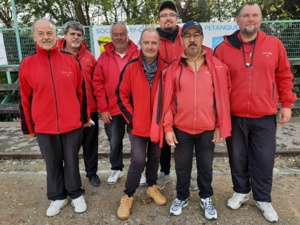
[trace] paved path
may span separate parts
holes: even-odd
[[[37,143],[36,139],[26,139],[21,132],[19,123],[13,122],[0,122],[0,159],[23,158],[42,158]],[[277,135],[277,153],[282,155],[283,154],[300,154],[300,118],[294,118],[291,122],[284,125],[278,124]],[[99,156],[107,156],[109,153],[109,144],[103,128],[103,124],[100,119],[99,136]],[[215,150],[216,156],[222,156],[227,155],[226,148],[224,144],[219,144]],[[127,134],[124,139],[124,151],[125,155],[129,156],[130,145],[129,140]]]

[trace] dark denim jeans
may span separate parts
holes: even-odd
[[[127,180],[126,180],[124,193],[131,197],[139,186],[140,178],[145,167],[146,169],[146,181],[148,186],[152,186],[156,184],[158,167],[159,167],[159,159],[161,151],[158,143],[154,143],[149,140],[151,139],[147,137],[143,137],[132,135],[129,131],[129,136],[131,144],[131,163],[127,175]]]

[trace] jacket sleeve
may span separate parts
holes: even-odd
[[[275,77],[276,83],[277,89],[278,87],[279,100],[282,104],[282,108],[292,108],[292,103],[297,100],[296,96],[293,92],[293,75],[291,71],[290,65],[285,48],[284,47],[280,40],[276,39],[278,40],[277,44],[279,49],[278,62],[277,68],[275,72]]]
[[[128,63],[123,69],[120,75],[119,83],[116,89],[117,102],[121,111],[122,114],[127,123],[130,124],[132,123],[133,113],[133,106],[131,102],[132,101],[131,97],[131,69],[132,65],[127,67]]]
[[[31,106],[33,94],[33,92],[31,88],[27,82],[25,74],[29,71],[25,69],[25,62],[23,61],[20,66],[19,73],[19,85],[20,89],[19,93],[20,97],[19,109],[20,117],[21,128],[23,133],[26,134],[30,134],[35,133],[31,115]]]
[[[93,77],[92,83],[93,89],[93,93],[96,99],[97,103],[97,107],[100,113],[103,112],[108,112],[109,110],[108,104],[105,91],[105,84],[106,80],[105,76],[105,72],[109,72],[103,70],[103,67],[105,59],[105,53],[102,53],[99,58],[95,67]]]

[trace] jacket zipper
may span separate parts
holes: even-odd
[[[194,64],[195,69],[194,74],[194,82],[195,80],[194,85],[194,116],[193,133],[195,133],[196,124],[197,112],[196,100],[197,94],[197,66],[195,61]]]
[[[252,68],[250,67],[248,68],[250,73],[249,77],[249,81],[248,94],[249,94],[248,97],[248,117],[250,113],[249,114],[250,110],[250,101],[251,89],[252,75]]]
[[[54,91],[54,95],[56,108],[57,126],[58,133],[60,133],[59,117],[58,110],[57,98],[56,93],[55,83],[54,80],[52,66],[50,57],[50,53],[48,51],[48,58],[50,66],[50,72],[52,80],[53,87]]]

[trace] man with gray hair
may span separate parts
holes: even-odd
[[[107,183],[110,184],[115,184],[123,175],[123,140],[125,133],[125,128],[126,122],[123,117],[117,103],[117,99],[115,93],[116,88],[119,81],[120,73],[127,62],[138,56],[139,51],[137,45],[129,39],[129,30],[127,26],[124,22],[117,22],[112,25],[110,30],[112,42],[110,42],[104,45],[105,51],[100,56],[97,62],[95,69],[92,83],[95,97],[96,97],[98,110],[101,114],[102,121],[104,122],[105,131],[110,142],[110,152],[111,174],[108,178]]]
[[[59,48],[65,50],[74,54],[79,60],[82,67],[82,71],[85,81],[86,85],[86,89],[88,97],[88,104],[90,111],[90,118],[94,121],[95,125],[87,127],[83,130],[83,137],[82,142],[84,161],[86,173],[86,176],[89,180],[92,186],[96,187],[100,186],[100,180],[97,174],[98,164],[98,139],[99,127],[97,107],[95,98],[93,94],[92,87],[92,79],[94,70],[96,63],[95,59],[91,52],[87,50],[87,45],[83,43],[83,37],[85,32],[83,26],[78,22],[74,21],[70,21],[65,24],[63,29],[64,33],[64,38],[58,40]]]
[[[58,214],[63,206],[68,203],[67,195],[72,199],[72,203],[77,213],[85,212],[87,208],[83,194],[85,190],[80,187],[82,186],[79,168],[79,158],[78,153],[81,145],[82,133],[83,127],[90,125],[85,88],[85,84],[79,63],[75,56],[68,52],[59,49],[57,45],[57,35],[55,27],[53,23],[46,19],[40,19],[35,22],[33,26],[33,37],[36,44],[36,52],[24,58],[20,65],[19,79],[20,93],[20,114],[22,131],[27,138],[33,138],[36,136],[41,152],[46,164],[47,180],[47,196],[51,203],[46,213],[47,216],[54,216]]]

